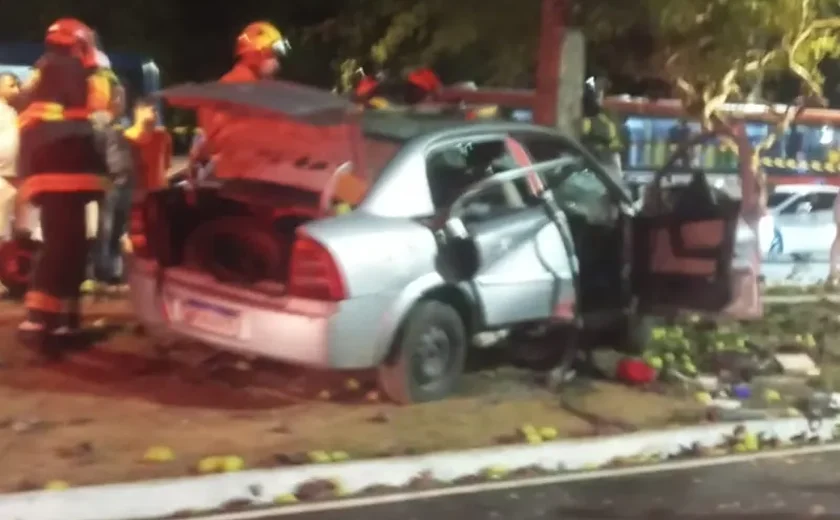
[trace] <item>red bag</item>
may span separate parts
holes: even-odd
[[[653,382],[656,378],[657,372],[644,361],[630,358],[627,358],[620,361],[616,370],[616,376],[619,381],[632,385],[643,385]]]

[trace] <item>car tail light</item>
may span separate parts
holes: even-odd
[[[144,208],[143,204],[134,204],[131,210],[128,228],[128,235],[131,246],[131,251],[134,255],[142,257],[148,256],[147,240],[146,236]]]
[[[306,298],[333,301],[339,301],[346,298],[346,290],[342,275],[330,252],[321,244],[307,236],[299,236],[294,243],[291,255],[288,284],[290,294]]]

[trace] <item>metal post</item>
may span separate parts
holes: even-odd
[[[559,77],[561,62],[561,47],[564,38],[566,17],[567,0],[542,0],[540,36],[536,84],[536,97],[534,105],[534,121],[542,125],[553,126],[557,124],[559,93]]]

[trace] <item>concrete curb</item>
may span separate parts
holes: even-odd
[[[603,466],[618,458],[644,455],[664,457],[677,454],[695,444],[709,447],[718,446],[733,430],[736,424],[728,423],[587,439],[558,441],[536,445],[512,445],[408,457],[399,457],[332,464],[299,466],[207,476],[88,487],[59,491],[40,491],[0,495],[0,520],[135,520],[167,517],[183,511],[210,511],[232,502],[251,502],[254,506],[271,505],[274,497],[292,493],[304,482],[327,479],[339,482],[349,495],[376,486],[403,486],[423,472],[441,481],[450,482],[463,477],[477,475],[489,467],[500,467],[510,470],[537,466],[552,471],[571,471]],[[833,439],[835,430],[840,426],[840,418],[826,420],[812,428],[804,418],[752,421],[742,423],[749,432],[771,436],[786,442],[804,434],[826,441]]]

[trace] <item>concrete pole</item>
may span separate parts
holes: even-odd
[[[539,124],[547,126],[554,126],[557,122],[560,83],[559,79],[562,55],[561,50],[564,39],[566,16],[567,0],[542,0],[541,13],[540,39],[537,60],[536,95],[534,106],[534,121]]]

